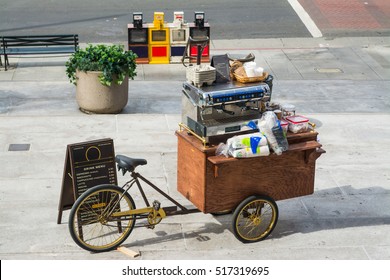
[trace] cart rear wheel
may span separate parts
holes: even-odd
[[[278,218],[278,208],[275,202],[272,198],[265,196],[250,196],[244,200],[238,205],[233,214],[233,232],[237,239],[244,243],[248,243],[260,241],[264,239],[272,232],[276,225]]]

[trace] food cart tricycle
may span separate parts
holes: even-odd
[[[196,208],[185,207],[140,174],[135,171],[136,167],[147,163],[146,159],[136,159],[120,155],[116,156],[117,167],[124,174],[129,171],[132,179],[121,187],[112,185],[99,185],[88,190],[79,197],[73,206],[69,218],[69,228],[72,238],[81,248],[94,252],[104,252],[118,247],[131,233],[137,221],[144,220],[141,226],[153,228],[165,217],[199,212],[208,213],[228,213],[233,211],[232,220],[232,230],[237,239],[245,243],[260,241],[267,237],[275,227],[278,219],[278,208],[275,201],[312,194],[314,190],[315,164],[316,160],[324,151],[317,140],[317,133],[313,130],[298,134],[288,133],[289,150],[280,155],[272,154],[266,157],[258,157],[239,159],[215,155],[216,146],[206,146],[193,134],[182,128],[176,132],[178,143],[177,180],[177,188]],[[149,185],[173,204],[164,207],[156,200],[150,203],[140,183]],[[137,208],[128,191],[134,186],[138,187],[145,204],[144,208]]]

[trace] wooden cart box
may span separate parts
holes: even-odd
[[[198,139],[184,131],[177,131],[178,143],[178,159],[177,190],[204,213],[214,213],[233,209],[243,200],[252,195],[267,195],[275,200],[279,200],[312,194],[314,190],[315,161],[325,151],[320,149],[321,145],[316,141],[317,133],[311,132],[288,135],[289,150],[281,155],[272,154],[266,157],[247,158],[243,159],[227,158],[223,156],[215,156],[216,146],[204,147]]]

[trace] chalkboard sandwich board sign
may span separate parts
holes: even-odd
[[[108,184],[117,185],[117,178],[115,166],[115,159],[114,144],[112,139],[106,138],[108,139],[103,139],[67,145],[62,184],[59,206],[59,210],[57,222],[59,225],[61,222],[63,210],[70,209],[78,197],[84,192],[90,188],[102,184]]]

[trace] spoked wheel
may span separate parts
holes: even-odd
[[[276,225],[278,217],[278,207],[272,198],[265,196],[250,196],[239,204],[233,214],[233,231],[236,238],[244,243],[248,243],[260,241],[266,238],[272,231]]]
[[[101,185],[92,188],[83,193],[75,202],[71,210],[69,218],[69,227],[70,233],[74,241],[82,248],[94,252],[103,252],[111,250],[119,246],[130,234],[133,229],[135,222],[134,216],[130,215],[123,217],[113,217],[112,214],[116,212],[135,209],[135,204],[130,195],[121,188],[117,186],[107,185]]]

